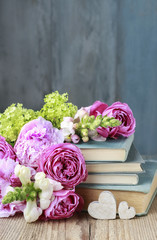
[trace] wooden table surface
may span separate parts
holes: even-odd
[[[39,221],[31,224],[26,223],[22,215],[20,214],[13,217],[0,219],[0,240],[50,240],[89,240],[87,239],[94,240],[157,240],[157,195],[151,207],[147,216],[137,217],[133,219],[129,220],[121,220],[117,218],[116,220],[97,220],[93,219],[86,213],[81,213],[76,215],[69,219],[63,220],[59,220],[44,222]]]

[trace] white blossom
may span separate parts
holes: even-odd
[[[30,182],[31,174],[31,173],[29,168],[18,164],[18,166],[17,164],[14,170],[15,175],[18,177],[19,177],[20,180],[23,185],[24,185]]]
[[[30,223],[36,221],[42,213],[42,209],[38,207],[37,208],[36,200],[33,201],[29,200],[28,202],[27,200],[26,208],[24,210],[24,217],[26,221],[26,222]]]
[[[47,178],[45,178],[45,174],[41,172],[35,175],[35,180],[34,187],[36,188],[40,188],[42,191],[39,193],[40,203],[41,210],[42,208],[43,210],[47,208],[50,204],[50,199],[52,198],[53,190],[53,185],[49,179]]]
[[[75,133],[73,121],[73,118],[69,117],[64,117],[63,121],[61,123],[61,129],[65,139],[67,137],[69,136],[70,136],[70,135]]]

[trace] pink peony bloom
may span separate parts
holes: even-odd
[[[15,215],[15,213],[19,212],[23,212],[25,207],[25,203],[23,202],[16,201],[12,203],[8,204],[2,204],[1,201],[3,199],[0,199],[0,218],[7,217]]]
[[[38,162],[40,155],[43,150],[49,146],[60,143],[63,143],[64,139],[64,137],[61,131],[55,128],[53,128],[52,124],[50,121],[46,121],[44,118],[40,117],[39,118],[31,121],[24,125],[19,135],[15,145],[14,148],[19,160],[20,164],[31,167],[36,168],[38,167]]]
[[[17,212],[21,211],[22,204],[19,201],[18,205],[17,203],[5,204],[4,206],[1,202],[3,197],[4,197],[6,193],[6,189],[13,183],[11,182],[14,181],[14,186],[21,186],[21,184],[18,178],[16,176],[13,181],[12,176],[14,175],[14,169],[17,163],[13,160],[9,158],[7,159],[1,159],[0,162],[0,217],[7,217],[12,216]]]
[[[13,184],[15,186],[21,186],[21,184],[18,178],[14,176],[14,169],[17,163],[13,160],[9,158],[7,159],[1,159],[0,162],[0,217],[7,217],[12,216],[17,212],[19,212],[23,210],[25,204],[22,202],[15,202],[8,204],[3,205],[1,202],[3,197],[4,197],[7,192],[8,187]]]
[[[9,158],[7,159],[1,159],[0,162],[0,189],[3,196],[3,192],[7,186],[11,185],[11,178],[14,173],[14,169],[17,163],[13,160]],[[14,181],[19,182],[17,178],[15,178]]]
[[[85,161],[83,156],[79,148],[76,146],[70,143],[62,143],[52,146],[48,147],[42,154],[39,163],[39,171],[43,171],[49,177],[61,183],[64,187],[69,188],[71,188],[75,186],[83,181],[85,181],[87,176],[87,171]]]
[[[110,128],[109,132],[109,136],[112,137],[116,138],[120,135],[125,136],[123,137],[128,137],[134,133],[135,131],[136,122],[131,109],[130,108],[126,103],[116,102],[112,104],[112,105],[105,109],[105,110],[102,115],[106,115],[110,117],[113,117],[121,121],[122,123],[120,126],[116,127]]]
[[[81,211],[83,206],[84,202],[81,196],[80,196],[73,191],[71,190],[62,190],[53,193],[55,197],[55,198],[51,203],[49,207],[44,211],[44,216],[46,220],[53,219],[59,219],[68,218],[72,216],[73,216],[74,213],[77,212]]]
[[[7,143],[4,137],[0,136],[0,159],[9,158],[16,160],[16,156],[13,148],[10,144]]]

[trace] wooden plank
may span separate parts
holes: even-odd
[[[52,69],[53,75],[52,86],[53,90],[57,89],[61,92],[67,91],[72,102],[79,106],[85,106],[90,105],[97,99],[111,103],[115,99],[116,61],[116,15],[117,5],[116,1],[99,1],[99,5],[96,0],[84,1],[85,0],[75,1],[68,0],[66,1],[62,0],[58,1],[52,0]]]
[[[157,70],[156,63],[157,59],[156,55],[157,49],[157,33],[156,28],[157,16],[156,12],[157,6],[157,1],[153,0],[148,1],[146,0],[142,1],[140,0],[134,1],[130,0],[126,1],[119,1],[118,16],[118,27],[117,50],[117,96],[120,100],[128,103],[133,110],[137,123],[135,138],[135,144],[142,154],[150,155],[151,154],[157,154],[157,146],[156,142],[157,130],[156,126],[157,112],[156,101],[157,103],[157,96],[156,92],[157,88]]]
[[[31,224],[26,223],[21,213],[13,217],[0,219],[0,239],[6,240],[10,239],[11,240],[15,239],[18,240],[40,240],[44,239],[51,240],[49,239],[60,240],[60,239],[67,240],[84,240],[88,239],[93,240],[119,240],[123,239],[132,240],[152,240],[156,239],[157,235],[156,221],[157,215],[157,196],[153,203],[147,216],[137,217],[133,219],[129,220],[122,220],[118,218],[114,220],[97,220],[93,219],[86,213],[81,213],[77,214],[70,219],[58,220],[53,220],[45,222],[41,221],[36,222]]]
[[[137,123],[135,138],[135,143],[137,147],[142,154],[157,154],[156,141],[157,130],[156,126],[157,112],[156,104],[157,100],[157,96],[156,92],[157,86],[156,75],[157,77],[156,58],[157,34],[156,30],[157,14],[156,16],[157,2],[154,0],[137,0],[134,4],[132,0],[124,1],[105,0],[103,1],[91,0],[81,0],[77,1],[69,0],[45,0],[10,1],[0,0],[0,7],[0,107],[1,112],[9,105],[13,102],[22,102],[26,107],[30,108],[39,109],[42,105],[42,99],[45,94],[58,89],[62,93],[67,91],[69,94],[69,100],[80,107],[92,104],[96,100],[101,100],[110,104],[117,100],[127,102],[132,109],[136,119]]]
[[[66,238],[64,239],[70,240],[74,240],[72,239],[79,240],[85,240],[89,238],[89,231],[88,222],[87,213],[78,213],[73,217],[69,219],[66,220],[66,229],[65,227],[66,234]]]
[[[14,102],[22,102],[27,107],[37,109],[41,107],[43,95],[48,92],[51,92],[51,41],[51,0],[43,1],[40,0],[36,1],[20,1],[16,0],[12,1],[1,0],[0,3],[0,27],[1,31],[0,36],[0,101],[0,107],[1,111]]]

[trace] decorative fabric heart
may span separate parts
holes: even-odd
[[[116,201],[113,194],[111,192],[107,191],[104,191],[100,193],[98,201],[91,202],[88,207],[88,212],[90,216],[96,219],[115,219],[116,217]]]
[[[136,211],[134,207],[129,207],[127,202],[125,201],[121,201],[123,202],[120,202],[118,209],[119,217],[122,219],[129,219],[133,218],[136,214]]]

